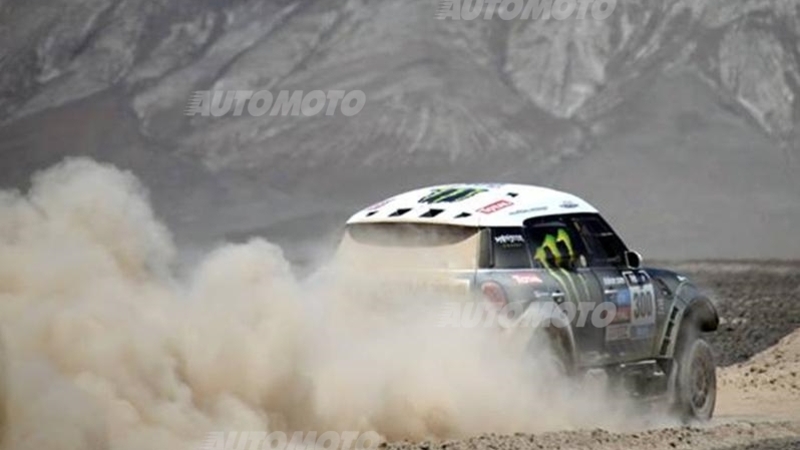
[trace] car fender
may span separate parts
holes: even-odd
[[[681,335],[690,331],[711,332],[717,330],[719,323],[719,318],[717,310],[712,301],[698,290],[696,286],[685,277],[668,271],[660,270],[652,270],[650,276],[661,281],[673,293],[671,304],[667,310],[666,323],[664,329],[664,334],[660,343],[660,356],[670,358],[672,357]]]

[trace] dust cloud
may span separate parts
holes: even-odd
[[[624,423],[630,405],[612,402],[589,382],[572,385],[556,381],[498,330],[441,328],[435,325],[440,313],[433,295],[388,295],[375,278],[359,284],[333,264],[305,281],[296,279],[278,247],[258,238],[245,244],[221,246],[204,257],[187,277],[174,276],[176,250],[168,229],[155,218],[145,189],[132,174],[85,159],[70,159],[35,176],[28,193],[0,192],[0,324],[3,336],[3,446],[8,449],[196,449],[208,432],[229,430],[252,431],[345,430],[376,431],[387,440],[449,438],[488,432],[538,431],[591,426],[614,427]]]

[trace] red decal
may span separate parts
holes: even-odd
[[[513,203],[505,200],[501,200],[494,203],[488,205],[482,208],[476,211],[483,214],[492,214],[508,207],[513,206]]]
[[[512,278],[519,284],[541,284],[543,281],[537,275],[533,274],[520,274],[516,275],[512,275]]]
[[[631,308],[628,304],[624,306],[617,306],[616,312],[612,322],[614,324],[627,322],[631,322]]]

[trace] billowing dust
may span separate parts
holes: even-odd
[[[71,159],[34,177],[29,193],[0,192],[0,315],[4,344],[4,447],[10,449],[195,449],[210,431],[374,430],[388,440],[446,438],[489,432],[535,431],[593,426],[622,427],[629,414],[628,405],[611,401],[589,382],[571,386],[557,379],[495,328],[443,328],[436,325],[441,311],[433,306],[441,299],[386,288],[376,291],[351,280],[333,265],[302,282],[294,277],[279,248],[259,238],[242,245],[225,245],[209,253],[185,279],[174,276],[176,250],[168,230],[154,216],[145,191],[133,175],[84,159]],[[367,274],[373,287],[384,285],[377,275]]]

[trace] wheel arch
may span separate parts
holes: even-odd
[[[676,310],[678,320],[676,326],[668,327],[668,331],[665,335],[662,344],[663,348],[668,351],[662,356],[673,357],[683,344],[699,334],[716,331],[719,325],[719,317],[716,308],[711,300],[707,297],[700,294],[696,294],[686,303],[676,302],[673,306]]]
[[[709,298],[701,295],[691,300],[685,310],[681,320],[681,328],[685,325],[693,325],[702,332],[712,332],[717,330],[719,325],[719,317],[716,308]]]

